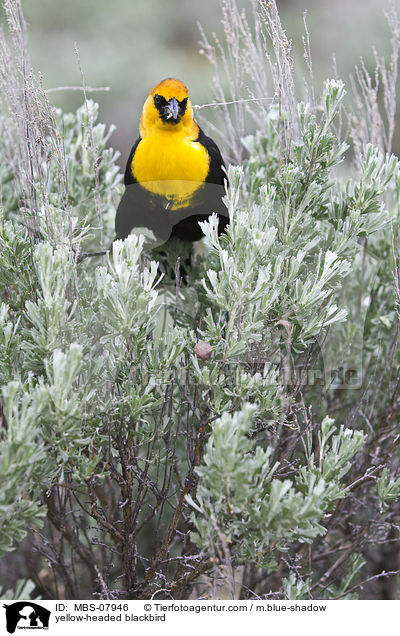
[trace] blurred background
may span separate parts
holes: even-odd
[[[120,163],[124,167],[132,142],[137,136],[140,113],[144,101],[153,85],[166,76],[177,76],[187,84],[193,104],[209,103],[213,97],[210,86],[213,70],[204,56],[200,55],[198,21],[202,24],[207,35],[222,33],[220,6],[218,0],[112,0],[71,0],[64,2],[57,0],[21,0],[25,16],[29,26],[30,50],[34,68],[42,73],[45,88],[82,85],[81,65],[87,86],[98,87],[110,86],[110,91],[90,93],[91,97],[100,103],[100,120],[118,126],[111,139],[111,144],[121,152]],[[390,35],[383,12],[390,7],[390,0],[277,0],[282,22],[293,45],[293,57],[303,60],[302,36],[304,32],[303,15],[307,10],[307,25],[310,33],[314,75],[317,90],[324,78],[333,76],[332,53],[336,56],[337,75],[349,86],[349,75],[362,56],[367,67],[373,72],[374,66],[372,47],[375,46],[380,54],[390,57]],[[66,110],[74,109],[82,103],[82,92],[62,90],[49,94],[52,102]],[[203,109],[204,118],[213,118],[212,109]],[[249,1],[238,0],[239,6],[249,9]],[[394,5],[400,10],[400,0],[395,0]]]

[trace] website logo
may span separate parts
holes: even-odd
[[[6,611],[6,627],[8,633],[13,634],[16,629],[48,629],[49,621],[51,612],[45,608],[35,603],[31,602],[20,601],[10,604],[4,604],[3,606]]]

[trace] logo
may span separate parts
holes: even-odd
[[[16,629],[48,629],[49,621],[51,612],[45,608],[32,602],[19,601],[8,605],[4,604],[3,606],[6,611],[6,626],[8,633],[13,634]]]

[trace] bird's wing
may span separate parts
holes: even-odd
[[[210,165],[208,174],[206,178],[206,182],[220,185],[224,185],[224,183],[227,179],[224,162],[219,149],[215,142],[209,137],[204,134],[204,133],[199,126],[199,134],[196,141],[205,147],[210,157]]]
[[[137,182],[132,173],[132,161],[137,148],[141,140],[140,136],[133,145],[128,158],[125,171],[124,178],[125,191],[120,201],[117,211],[115,221],[115,230],[116,234],[115,239],[125,239],[135,227],[146,227],[151,219],[147,213],[148,203],[145,194],[137,184]]]
[[[132,147],[130,154],[127,161],[124,178],[124,182],[125,186],[135,183],[136,183],[136,179],[134,177],[132,173],[132,161],[137,148],[141,140],[140,136],[135,142],[133,146]]]

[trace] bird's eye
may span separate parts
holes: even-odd
[[[180,106],[180,109],[182,113],[184,113],[186,109],[187,105],[188,98],[185,98],[179,102]]]
[[[166,99],[161,95],[157,94],[155,94],[154,97],[154,103],[156,107],[156,108],[160,109],[159,108],[167,103]]]

